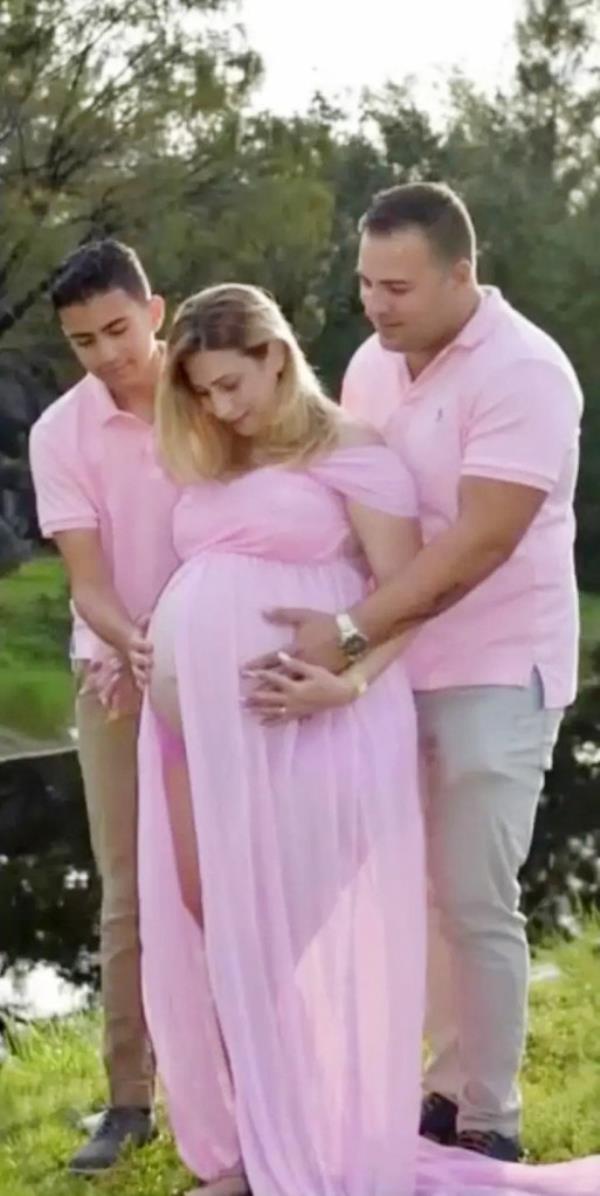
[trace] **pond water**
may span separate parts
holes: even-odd
[[[80,1008],[91,999],[97,986],[97,928],[99,889],[90,850],[80,774],[74,747],[0,760],[0,1010],[8,1008],[29,1017],[59,1015]]]

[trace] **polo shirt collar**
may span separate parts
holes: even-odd
[[[93,400],[99,423],[103,426],[116,419],[134,421],[152,431],[152,425],[146,424],[131,412],[120,409],[115,403],[110,392],[104,383],[94,375],[88,374],[87,378],[93,395]]]
[[[505,302],[499,289],[491,286],[480,286],[481,299],[474,313],[454,339],[445,346],[440,352],[414,380],[410,376],[405,355],[397,355],[397,368],[404,388],[405,400],[409,402],[416,400],[422,392],[422,387],[429,379],[432,372],[458,348],[472,349],[484,340],[492,329],[499,313]]]
[[[89,373],[86,380],[91,393],[90,398],[93,404],[99,423],[103,425],[117,416],[123,414],[117,407],[105,384],[100,379]]]
[[[481,286],[482,297],[474,313],[461,330],[449,347],[460,346],[468,349],[473,348],[487,337],[504,302],[501,292],[498,288],[491,286]]]

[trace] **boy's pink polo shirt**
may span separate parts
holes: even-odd
[[[573,700],[576,690],[578,623],[578,604],[573,555],[575,528],[573,502],[577,473],[582,396],[574,371],[563,352],[552,339],[517,312],[492,288],[485,288],[479,308],[454,341],[413,381],[403,355],[384,350],[374,335],[353,356],[344,381],[342,402],[348,409],[375,424],[407,464],[416,481],[424,539],[429,541],[457,521],[459,480],[467,475],[524,484],[544,491],[547,496],[537,516],[511,558],[455,606],[423,626],[409,652],[414,686],[421,690],[472,685],[527,685],[534,667],[540,669],[547,707],[559,709]]]
[[[44,536],[50,538],[60,531],[97,528],[116,592],[133,619],[151,612],[162,589],[179,562],[172,543],[172,511],[179,492],[155,459],[153,428],[135,416],[117,408],[104,384],[90,374],[43,412],[31,431],[30,454],[40,527]],[[88,660],[102,652],[101,642],[73,609],[72,657]]]

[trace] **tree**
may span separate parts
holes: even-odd
[[[600,14],[596,0],[527,0],[524,16],[517,24],[515,33],[519,54],[516,76],[515,114],[527,134],[528,160],[545,182],[560,179],[566,188],[597,185],[597,171],[588,174],[590,157],[597,157],[596,146],[600,92],[598,81]]]
[[[562,217],[535,229],[538,246],[538,277],[547,296],[541,303],[551,312],[544,323],[566,348],[578,371],[586,399],[583,433],[582,467],[579,494],[579,526],[578,549],[580,579],[586,587],[600,588],[600,557],[597,548],[600,518],[599,457],[597,446],[600,438],[600,378],[597,363],[596,332],[600,319],[600,302],[597,280],[600,275],[600,243],[597,230],[600,213],[600,11],[597,0],[528,0],[524,19],[518,24],[516,33],[520,54],[515,95],[515,118],[523,130],[523,150],[533,188],[538,194],[553,193],[562,205]]]
[[[247,94],[259,72],[259,61],[246,47],[240,32],[234,28],[227,36],[210,30],[210,17],[228,6],[227,0],[130,0],[125,7],[108,0],[78,0],[66,6],[61,0],[0,0],[0,183],[3,201],[0,221],[0,338],[13,330],[47,286],[52,270],[65,251],[94,234],[120,231],[137,204],[159,232],[161,213],[175,206],[182,172],[151,171],[203,135],[208,135]],[[157,191],[156,182],[172,184],[172,192]]]
[[[232,113],[211,138],[198,138],[192,152],[193,169],[188,170],[182,193],[182,204],[176,216],[165,224],[166,242],[158,258],[147,229],[139,226],[136,243],[146,244],[166,293],[176,300],[206,284],[233,278],[261,285],[272,291],[297,329],[311,332],[312,295],[315,278],[321,273],[330,245],[333,201],[310,124],[302,119],[287,122],[271,114]]]

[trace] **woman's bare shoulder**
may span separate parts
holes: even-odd
[[[360,447],[374,445],[383,445],[385,442],[379,432],[372,426],[366,422],[351,418],[346,415],[341,415],[338,421],[337,428],[337,443],[340,448]]]

